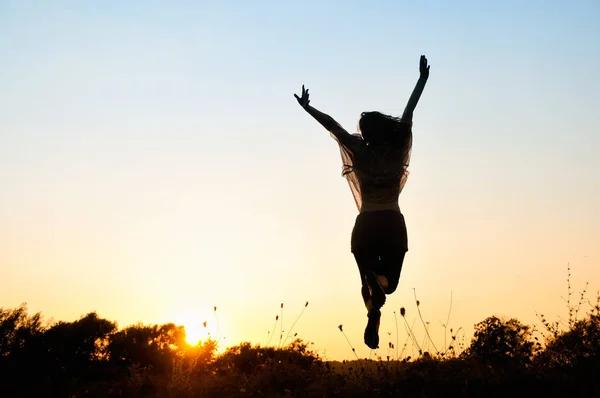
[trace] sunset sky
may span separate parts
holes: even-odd
[[[443,328],[453,296],[449,328],[463,327],[469,340],[474,324],[491,315],[515,317],[528,324],[537,323],[536,311],[553,319],[566,318],[567,264],[571,263],[573,290],[580,291],[588,280],[590,300],[600,288],[600,2],[596,1],[433,1],[416,3],[397,1],[187,1],[105,2],[0,0],[0,307],[13,308],[26,301],[31,312],[41,311],[47,319],[72,321],[91,311],[122,325],[176,321],[196,330],[202,321],[228,345],[246,341],[265,344],[283,302],[283,331],[287,331],[308,300],[310,304],[293,330],[331,360],[354,357],[337,325],[341,324],[359,356],[370,356],[362,338],[367,318],[361,297],[359,274],[350,250],[350,234],[357,211],[342,172],[339,150],[331,135],[301,109],[292,95],[307,85],[313,106],[329,114],[353,133],[361,111],[373,110],[400,115],[418,77],[418,57],[425,53],[431,65],[430,78],[414,116],[414,140],[409,178],[399,202],[408,226],[409,246],[398,289],[383,309],[379,355],[386,356],[390,332],[395,336],[394,312],[405,306],[410,325],[415,318],[414,288],[436,345],[443,346]],[[401,343],[406,339],[403,323],[399,323]],[[415,333],[423,339],[423,327],[416,324]]]

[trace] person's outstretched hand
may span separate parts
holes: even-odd
[[[294,95],[300,105],[305,109],[308,107],[310,100],[309,102],[309,98],[308,89],[305,89],[303,84],[302,89],[302,93],[301,97],[297,97],[299,96],[295,94]]]
[[[423,78],[428,79],[429,75],[430,64],[429,66],[425,55],[421,55],[420,60],[420,66],[419,68],[420,72],[420,76]]]

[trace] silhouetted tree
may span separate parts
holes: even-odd
[[[530,340],[531,332],[529,327],[520,323],[517,319],[511,319],[504,321],[492,315],[476,325],[475,326],[475,332],[471,344],[463,355],[468,358],[476,358],[481,359],[487,362],[510,362],[522,364],[529,363],[534,354],[534,343]]]
[[[37,313],[32,316],[28,316],[26,304],[22,304],[19,308],[13,309],[8,309],[0,308],[0,358],[5,358],[17,353],[24,348],[26,343],[34,337],[42,334],[45,330],[42,324],[42,318],[40,313]]]
[[[130,326],[114,334],[111,338],[107,348],[108,356],[110,362],[121,369],[126,369],[134,365],[144,370],[151,370],[159,373],[169,370],[174,357],[174,353],[178,348],[186,346],[185,337],[185,331],[183,327],[171,323],[162,325],[145,326],[141,324]]]
[[[1,384],[5,391],[30,396],[41,394],[61,395],[73,392],[73,385],[82,385],[89,381],[103,379],[105,372],[103,357],[105,347],[109,337],[116,329],[116,324],[107,320],[99,318],[96,313],[90,313],[74,322],[59,322],[47,327],[42,326],[40,313],[32,316],[27,316],[26,305],[14,310],[0,310],[0,342],[3,362],[0,366],[5,379]],[[22,383],[22,377],[26,373],[29,383]]]
[[[547,343],[545,350],[541,352],[536,359],[539,364],[547,367],[565,370],[570,369],[580,371],[584,368],[597,364],[600,369],[600,315],[597,309],[586,318],[575,322],[570,329],[559,334],[555,337],[551,337]]]

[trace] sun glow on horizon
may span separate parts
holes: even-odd
[[[186,334],[186,342],[191,345],[195,345],[211,338],[215,338],[214,332],[212,331],[214,322],[210,322],[212,318],[205,313],[196,311],[189,311],[179,314],[176,318],[176,324],[184,327]]]

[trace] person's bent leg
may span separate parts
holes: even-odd
[[[372,298],[372,290],[369,285],[367,276],[369,272],[371,272],[374,263],[377,259],[377,257],[365,251],[356,250],[353,254],[355,258],[358,268],[361,279],[361,294],[366,308],[369,312],[374,306]]]
[[[381,313],[380,308],[385,304],[386,295],[377,278],[376,272],[380,266],[380,247],[383,236],[381,235],[382,229],[381,220],[389,216],[387,213],[382,215],[380,212],[367,212],[358,215],[352,232],[351,247],[358,265],[362,283],[361,291],[368,311],[368,320],[364,335],[364,341],[366,345],[372,349],[377,349],[379,342],[379,337],[378,333],[380,324]]]
[[[368,251],[355,251],[354,255],[361,274],[361,282],[362,280],[361,293],[368,312],[368,320],[364,335],[364,341],[367,346],[372,349],[378,348],[379,340],[378,332],[380,323],[381,313],[380,309],[385,301],[385,294],[379,285],[376,280],[376,276],[373,270],[379,261],[379,256],[373,254]]]
[[[381,257],[382,274],[379,276],[383,290],[388,295],[393,293],[397,288],[406,252],[405,248],[395,248],[386,250]]]

